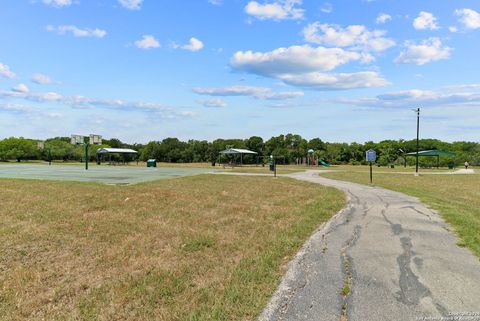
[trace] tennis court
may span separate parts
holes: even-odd
[[[81,165],[58,165],[30,164],[0,164],[0,178],[33,179],[72,181],[91,182],[120,185],[134,184],[149,181],[195,175],[211,172],[214,169],[206,168],[171,168],[173,167],[163,168],[159,167],[155,168],[138,167],[120,166],[116,167],[112,166],[91,166],[88,171]]]

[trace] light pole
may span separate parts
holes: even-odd
[[[416,108],[418,109],[414,110],[417,114],[417,130],[416,149],[416,169],[415,176],[418,176],[419,168],[419,128],[420,112],[420,108]]]

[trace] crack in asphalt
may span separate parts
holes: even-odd
[[[412,249],[413,245],[409,237],[401,237],[401,241],[403,252],[397,259],[400,271],[399,284],[400,290],[397,294],[397,300],[407,305],[418,305],[421,299],[427,297],[431,298],[437,311],[444,317],[449,314],[448,309],[440,302],[434,298],[430,289],[419,281],[419,279],[411,269],[411,260],[415,253]],[[423,259],[420,258],[414,258],[414,262],[419,265],[423,264]],[[421,262],[415,262],[416,259],[422,260]]]
[[[400,193],[356,184],[331,180],[319,177],[317,172],[310,171],[289,176],[302,180],[332,186],[343,190],[347,196],[348,205],[322,228],[316,231],[305,247],[304,260],[295,260],[274,297],[259,320],[276,321],[280,320],[293,321],[317,320],[336,321],[340,320],[365,321],[396,320],[409,321],[419,317],[448,317],[452,311],[473,311],[480,306],[480,288],[477,282],[480,278],[480,267],[477,259],[467,251],[456,246],[456,239],[445,231],[448,227],[434,212],[415,199]]]
[[[429,220],[432,220],[431,216],[419,210],[413,205],[407,205],[409,206],[405,206],[401,207],[401,209],[408,208],[406,209],[410,209],[416,212],[429,218]]]
[[[354,273],[353,262],[353,258],[348,254],[348,250],[355,246],[360,236],[363,227],[357,224],[354,228],[353,233],[350,239],[346,241],[344,246],[341,251],[341,259],[342,269],[344,280],[344,289],[342,289],[343,299],[341,310],[341,314],[344,318],[344,320],[348,319],[349,311],[351,303],[349,299],[350,295],[353,290],[354,281],[353,277]],[[344,293],[345,289],[348,288],[348,293]]]
[[[387,218],[386,213],[389,207],[389,205],[390,204],[386,203],[381,211],[381,213],[386,222],[389,223],[389,224],[394,235],[398,235],[402,233],[403,231],[402,225],[400,224],[393,223],[392,221]]]
[[[400,291],[396,294],[398,295],[397,300],[407,305],[418,305],[420,299],[431,295],[429,288],[425,286],[419,281],[417,276],[413,272],[410,266],[412,256],[415,254],[412,250],[413,246],[410,237],[402,237],[400,239],[403,250],[403,253],[398,256],[397,260],[400,272],[399,281]]]
[[[397,294],[397,300],[407,305],[418,305],[422,297],[430,297],[434,303],[434,305],[438,312],[443,316],[448,315],[448,310],[439,302],[433,298],[430,289],[424,285],[418,280],[418,276],[415,275],[410,266],[412,258],[415,254],[412,250],[413,246],[410,237],[401,237],[400,240],[403,252],[397,259],[399,266],[400,273],[399,280],[400,291]],[[403,229],[401,224],[397,224],[388,219],[386,214],[389,207],[389,203],[385,202],[383,198],[377,195],[376,195],[384,204],[384,208],[380,211],[385,221],[389,224],[394,235],[399,235],[403,233]],[[419,210],[413,205],[400,207],[400,209],[410,209],[431,219],[431,216]],[[423,258],[416,256],[412,259],[418,269],[423,267]]]

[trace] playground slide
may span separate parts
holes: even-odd
[[[324,161],[323,160],[319,160],[320,164],[324,167],[330,167],[330,165]]]

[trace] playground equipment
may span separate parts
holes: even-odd
[[[330,165],[326,162],[324,160],[320,159],[319,162],[323,167],[330,167]]]
[[[330,167],[330,165],[322,159],[320,159],[316,154],[315,156],[315,151],[312,149],[308,149],[306,157],[297,158],[297,165],[306,166],[317,166]]]

